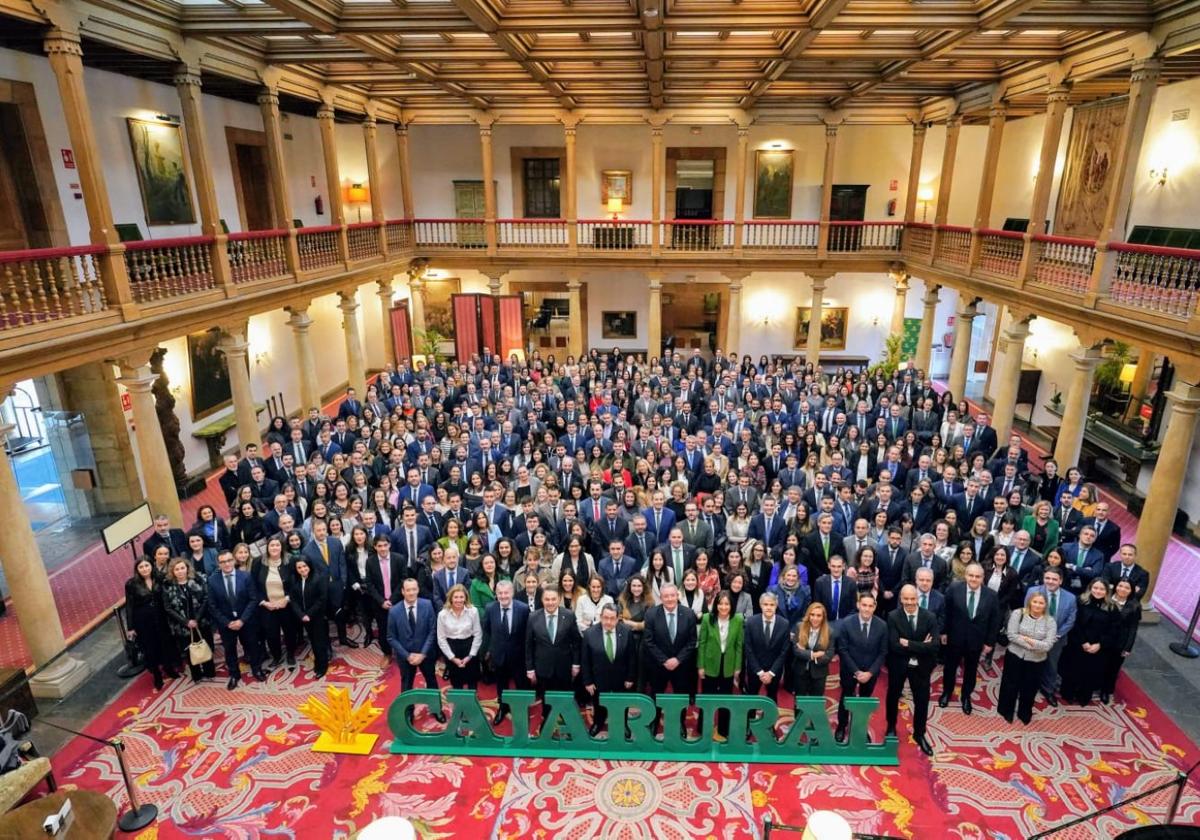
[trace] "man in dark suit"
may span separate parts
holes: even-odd
[[[888,675],[888,686],[886,699],[887,735],[895,737],[899,702],[905,681],[910,685],[913,701],[912,737],[922,751],[932,757],[933,749],[926,737],[926,727],[931,686],[931,673],[936,662],[939,645],[939,631],[936,617],[930,610],[919,608],[919,593],[914,585],[905,585],[900,591],[900,609],[894,610],[887,619],[889,641],[887,661]]]
[[[878,569],[878,613],[884,618],[897,606],[899,592],[903,582],[905,564],[908,553],[902,548],[903,532],[899,526],[890,526],[887,532],[885,544],[876,551],[876,565]]]
[[[490,665],[497,688],[498,712],[492,724],[500,724],[511,710],[503,700],[503,692],[510,682],[517,691],[529,688],[525,670],[525,642],[530,611],[528,605],[514,599],[514,588],[511,581],[503,580],[496,585],[496,600],[488,604],[483,616],[484,650],[485,659]]]
[[[972,562],[966,568],[964,580],[951,585],[947,591],[945,604],[946,614],[944,633],[941,638],[944,651],[943,690],[938,702],[940,707],[947,707],[953,694],[960,663],[963,669],[961,699],[963,712],[969,715],[972,711],[971,695],[975,687],[980,657],[991,651],[996,642],[1001,620],[999,601],[994,591],[983,585],[984,573],[982,566]]]
[[[763,499],[760,512],[751,517],[748,529],[748,538],[759,540],[765,544],[769,552],[777,547],[782,547],[786,537],[787,527],[783,516],[776,511],[776,500],[769,496]]]
[[[550,587],[543,592],[541,609],[530,615],[526,629],[525,652],[526,677],[536,688],[539,700],[543,700],[546,691],[570,691],[573,680],[580,672],[580,636],[573,613],[560,607],[560,594],[557,589]]]
[[[224,461],[225,470],[218,480],[227,504],[232,504],[236,496],[237,491],[243,484],[238,472],[239,464],[237,457],[231,454],[225,456]]]
[[[1110,562],[1121,545],[1121,531],[1120,526],[1109,518],[1109,504],[1104,501],[1098,501],[1095,507],[1094,516],[1083,519],[1083,525],[1092,527],[1096,531],[1096,536],[1093,546],[1103,556],[1105,564]]]
[[[635,557],[625,554],[625,544],[618,538],[614,538],[609,542],[607,555],[603,556],[599,562],[597,569],[600,576],[604,578],[607,593],[615,600],[623,590],[630,577],[636,574],[638,563]]]
[[[1014,534],[1013,542],[1010,552],[1009,566],[1018,574],[1022,593],[1031,586],[1037,583],[1037,571],[1042,562],[1042,555],[1030,548],[1031,537],[1028,531],[1019,530]]]
[[[918,548],[909,554],[905,562],[903,581],[907,583],[915,583],[916,573],[920,568],[927,568],[931,570],[934,576],[934,587],[940,591],[946,587],[949,574],[949,568],[945,560],[935,553],[936,539],[932,534],[923,534],[918,541]]]
[[[745,665],[746,694],[757,695],[763,688],[772,702],[776,702],[789,645],[790,631],[787,620],[777,614],[778,598],[774,593],[766,592],[759,596],[760,613],[751,616],[745,623],[744,657]]]
[[[469,584],[470,576],[468,572],[459,565],[459,558],[457,554],[451,552],[442,569],[433,574],[433,600],[435,611],[441,611],[447,594],[452,587],[460,584],[465,586]]]
[[[355,388],[347,388],[346,395],[339,405],[337,417],[341,420],[351,416],[357,416],[361,413],[362,405],[357,398]]]
[[[601,704],[604,693],[627,691],[633,688],[636,672],[631,633],[624,623],[619,622],[616,608],[610,603],[601,608],[598,622],[591,625],[583,634],[581,646],[581,683],[593,702],[593,722],[588,733],[594,738],[603,729],[607,720],[607,711]]]
[[[664,584],[660,590],[660,604],[650,609],[646,615],[643,647],[650,673],[649,679],[651,696],[656,696],[670,687],[673,693],[694,696],[696,683],[696,658],[698,639],[696,613],[679,605],[679,593],[675,584]],[[682,717],[679,722],[681,733],[687,730]]]
[[[218,573],[208,578],[208,609],[212,625],[217,629],[224,649],[229,677],[227,689],[236,689],[241,677],[238,661],[237,644],[241,642],[243,652],[250,664],[253,677],[265,682],[266,676],[262,668],[262,655],[253,618],[258,599],[249,573],[235,569],[233,552],[223,550],[218,557]]]
[[[801,544],[803,561],[808,571],[808,579],[815,582],[820,576],[829,573],[829,558],[839,552],[839,540],[833,532],[833,514],[823,513],[817,517],[817,527],[805,537]]]
[[[366,570],[365,587],[368,601],[375,613],[379,628],[387,628],[391,609],[400,599],[404,577],[405,562],[397,553],[391,552],[387,537],[380,535],[374,539],[375,554],[365,560]],[[386,655],[385,641],[381,636],[380,645]]]
[[[326,579],[328,600],[327,609],[330,616],[334,618],[338,633],[339,645],[354,649],[359,645],[347,637],[347,616],[343,610],[349,578],[345,560],[344,547],[339,539],[328,536],[326,523],[315,519],[312,524],[312,538],[304,547],[302,553],[309,561],[313,571]],[[380,633],[380,647],[384,645],[383,634],[386,627],[386,616],[383,616],[384,622],[377,625]],[[365,622],[364,632],[371,625]]]
[[[1090,585],[1091,581],[1103,573],[1105,563],[1102,553],[1095,548],[1096,530],[1090,525],[1081,526],[1076,542],[1060,544],[1060,549],[1069,580],[1068,588],[1077,595],[1085,591]]]
[[[246,483],[250,484],[252,497],[264,505],[270,505],[279,491],[278,483],[267,478],[263,467],[260,463],[250,468],[250,480]]]
[[[857,586],[854,581],[845,575],[845,562],[840,555],[834,554],[829,561],[829,573],[818,578],[813,585],[813,599],[825,606],[829,622],[835,622],[854,613],[856,609]]]
[[[436,621],[431,601],[418,597],[419,591],[416,579],[407,579],[402,584],[402,600],[392,606],[388,614],[386,635],[388,644],[397,661],[401,675],[401,693],[410,690],[415,686],[415,678],[418,672],[422,674],[426,688],[434,689],[438,687],[436,675]],[[433,716],[440,722],[445,722],[445,716],[440,711]],[[412,723],[412,708],[407,711],[409,723]]]
[[[980,483],[975,477],[967,478],[965,490],[953,498],[948,506],[953,508],[957,511],[959,523],[965,532],[977,516],[985,515],[989,506],[980,492]]]
[[[599,522],[593,522],[591,530],[593,555],[598,558],[606,552],[613,538],[623,542],[629,534],[629,523],[623,517],[619,516],[617,503],[610,499],[605,499],[604,512]]]
[[[933,483],[932,488],[935,498],[942,511],[953,507],[953,501],[955,497],[963,492],[963,486],[958,480],[958,472],[953,466],[947,466],[943,472],[943,478]]]
[[[242,484],[251,484],[253,467],[263,467],[263,462],[258,451],[258,444],[252,442],[244,445],[242,449],[243,456],[241,460],[238,464],[238,478]]]
[[[1134,597],[1140,600],[1144,598],[1150,583],[1150,574],[1137,563],[1137,547],[1129,542],[1120,547],[1117,560],[1108,564],[1104,572],[1104,577],[1112,589],[1120,580],[1127,580],[1131,584]]]
[[[856,613],[842,619],[837,626],[837,649],[840,659],[839,671],[840,691],[835,740],[839,743],[846,742],[849,712],[845,704],[846,697],[872,696],[888,650],[888,632],[885,623],[874,615],[876,607],[876,599],[869,591],[858,596]]]
[[[408,565],[417,563],[421,555],[433,542],[431,534],[427,527],[418,523],[417,518],[417,510],[412,507],[405,507],[402,516],[402,523],[391,532],[390,540],[391,550],[402,557]]]
[[[944,632],[945,620],[945,602],[944,595],[934,587],[934,576],[932,570],[927,568],[919,568],[915,574],[915,584],[918,594],[918,604],[922,610],[928,610],[935,615],[939,639]]]
[[[1064,491],[1060,496],[1060,503],[1052,510],[1052,518],[1059,523],[1059,544],[1065,544],[1073,542],[1077,539],[1079,531],[1083,523],[1083,515],[1073,506],[1074,496],[1068,491]]]
[[[171,527],[167,515],[159,514],[154,519],[154,531],[143,543],[142,551],[145,556],[153,558],[155,552],[159,546],[165,545],[170,549],[171,557],[187,556],[189,549],[187,537],[182,529]]]
[[[673,572],[675,581],[682,581],[683,573],[694,564],[696,549],[684,542],[682,531],[679,527],[673,527],[666,542],[656,547],[655,551],[661,551]]]

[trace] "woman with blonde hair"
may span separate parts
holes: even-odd
[[[1034,701],[1041,682],[1049,651],[1055,645],[1057,630],[1054,617],[1048,614],[1046,595],[1040,591],[1031,595],[1023,608],[1011,611],[1006,627],[1008,643],[998,696],[997,712],[1009,723],[1013,723],[1014,713],[1027,726],[1031,720]]]
[[[475,689],[479,679],[479,664],[476,657],[482,644],[482,629],[478,611],[470,604],[467,589],[461,584],[455,584],[447,592],[442,610],[438,614],[436,628],[438,647],[445,659],[447,676],[452,688]]]
[[[808,605],[802,618],[795,626],[791,634],[791,664],[788,670],[791,676],[791,690],[795,697],[824,695],[831,660],[834,654],[834,629],[829,623],[826,609],[820,601],[814,601]]]

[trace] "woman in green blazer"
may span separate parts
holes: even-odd
[[[1042,500],[1035,503],[1033,507],[1033,512],[1024,517],[1021,524],[1021,529],[1026,531],[1030,534],[1031,540],[1030,547],[1044,557],[1047,552],[1058,546],[1060,537],[1060,528],[1059,523],[1052,515],[1052,508],[1049,502]]]
[[[483,557],[481,561],[479,574],[471,579],[468,593],[471,604],[476,607],[482,620],[487,605],[496,599],[495,594],[496,586],[504,577],[498,573],[495,556],[488,554]]]
[[[732,598],[728,591],[721,591],[717,596],[710,612],[706,613],[700,622],[698,641],[697,665],[703,694],[732,694],[735,677],[741,672],[743,660],[744,620],[742,615],[734,612]],[[717,716],[717,731],[713,739],[722,742],[728,737],[729,725],[729,711],[719,710]]]

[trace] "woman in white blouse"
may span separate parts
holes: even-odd
[[[444,605],[437,618],[437,634],[438,646],[446,661],[448,679],[452,688],[475,690],[479,679],[479,667],[477,656],[482,643],[482,631],[478,611],[469,604],[467,589],[459,584],[452,587],[447,593]]]
[[[605,580],[597,574],[593,574],[588,580],[586,594],[576,600],[574,612],[580,634],[599,619],[600,611],[605,605],[614,604],[612,597],[605,592]]]

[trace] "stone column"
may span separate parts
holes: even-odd
[[[923,314],[914,362],[916,368],[924,373],[928,378],[930,370],[935,329],[936,308],[939,302],[940,287],[930,284],[926,281],[926,293],[922,299],[923,307]]]
[[[661,296],[662,288],[663,272],[653,271],[647,273],[649,283],[648,287],[649,291],[647,355],[647,361],[652,358],[661,355],[662,351]]]
[[[917,204],[924,144],[927,131],[926,124],[918,122],[913,124],[913,137],[909,171],[906,187],[906,200],[903,219],[906,224],[914,222]]]
[[[1176,518],[1183,482],[1186,477],[1200,410],[1200,386],[1177,380],[1174,386],[1165,396],[1170,409],[1166,431],[1162,439],[1158,460],[1149,485],[1137,532],[1138,562],[1151,573],[1151,593],[1157,583],[1157,578]],[[1150,592],[1143,599],[1143,604],[1150,605]]]
[[[830,233],[830,222],[832,191],[833,183],[838,125],[828,123],[825,127],[825,150],[822,193],[819,223],[818,258],[827,256]]]
[[[213,237],[210,261],[214,278],[227,297],[235,296],[236,291],[231,274],[227,251],[227,235],[221,227],[212,168],[203,129],[204,119],[201,107],[201,79],[199,67],[180,64],[174,81],[180,100],[184,133],[195,186],[202,235]]]
[[[582,283],[578,273],[568,274],[567,287],[569,298],[569,316],[568,355],[574,356],[578,360],[583,353],[585,348],[584,330],[582,306]]]
[[[806,363],[814,368],[819,364],[823,305],[823,297],[829,275],[822,276],[809,273],[812,280],[811,315],[806,350]]]
[[[249,346],[247,338],[248,325],[245,321],[223,329],[217,345],[225,357],[230,385],[240,449],[250,444],[261,445],[261,435],[249,372]]]
[[[395,340],[390,312],[393,306],[394,293],[393,276],[390,271],[377,279],[377,293],[380,301],[383,336],[384,367],[389,364],[395,365],[397,361]]]
[[[412,327],[415,339],[417,334],[422,333],[426,330],[426,324],[424,306],[424,287],[420,275],[410,273],[409,286],[410,291],[409,298]]]
[[[258,97],[266,145],[265,151],[273,201],[273,214],[279,227],[288,231],[285,256],[289,272],[296,276],[299,272],[300,266],[296,233],[293,224],[294,215],[286,168],[284,163],[283,136],[278,95],[274,89],[265,89]]]
[[[740,255],[743,249],[746,193],[746,181],[748,165],[749,147],[748,139],[749,123],[738,123],[735,174],[735,219],[733,250],[734,255]]]
[[[379,253],[385,256],[388,252],[388,246],[386,232],[384,225],[385,215],[383,204],[383,188],[379,170],[377,138],[378,128],[376,120],[369,112],[367,117],[362,123],[364,138],[370,202],[373,222],[378,226]]]
[[[662,209],[665,185],[665,161],[663,141],[663,129],[665,120],[651,121],[652,167],[652,206],[651,210],[652,230],[651,253],[656,256],[661,253],[663,228],[662,223],[663,216]]]
[[[103,166],[85,87],[79,33],[55,27],[49,30],[44,40],[44,49],[57,82],[60,98],[77,169],[75,177],[79,182],[90,230],[89,239],[91,244],[105,247],[106,251],[97,257],[108,308],[119,311],[125,320],[138,318],[139,309],[133,298],[124,258],[124,248],[116,232],[103,171]]]
[[[489,114],[480,114],[476,119],[479,129],[479,135],[481,147],[482,175],[484,186],[485,210],[485,237],[488,256],[495,255],[497,247],[497,233],[496,229],[497,205],[494,172],[492,129],[495,118]]]
[[[1006,119],[1007,109],[1003,103],[997,103],[992,106],[989,112],[989,125],[974,223],[972,229],[972,237],[969,255],[969,267],[978,263],[982,242],[978,231],[990,228],[990,216],[996,182],[999,156]]]
[[[969,366],[973,320],[978,314],[976,305],[979,299],[969,297],[960,292],[958,310],[956,316],[954,341],[952,351],[948,388],[956,401],[963,399]]]
[[[565,171],[563,181],[565,202],[564,215],[567,226],[568,248],[569,253],[576,253],[578,245],[577,214],[577,179],[576,156],[576,138],[578,117],[572,114],[565,114],[560,118],[564,127],[565,161]]]
[[[995,431],[999,445],[1004,445],[1008,440],[1014,418],[1018,388],[1022,369],[1024,345],[1030,331],[1029,322],[1034,315],[1010,310],[1012,321],[1001,337],[998,347],[1004,351],[1003,359],[996,372],[996,388],[994,393],[992,425]]]
[[[152,515],[166,515],[174,528],[184,528],[177,489],[158,417],[152,388],[158,377],[150,369],[150,358],[156,347],[133,352],[118,361],[121,371],[118,383],[124,386],[130,396],[140,465],[146,500],[150,504]]]
[[[503,278],[507,272],[503,271],[497,271],[493,269],[491,272],[484,272],[488,279],[488,287],[490,296],[500,296],[503,292]]]
[[[1066,394],[1061,425],[1053,458],[1058,462],[1060,475],[1064,475],[1069,467],[1077,465],[1081,451],[1095,370],[1104,357],[1100,347],[1081,348],[1070,355],[1074,365],[1071,381]]]
[[[348,262],[349,258],[348,243],[340,174],[336,145],[335,128],[335,108],[328,102],[323,102],[316,114],[319,126],[326,180],[326,187],[330,218],[330,224],[340,226],[339,243],[339,255],[342,262]]]
[[[307,311],[307,305],[289,307],[290,316],[287,323],[292,328],[296,350],[296,364],[299,374],[301,413],[305,415],[310,408],[320,408],[322,395],[317,378],[315,358],[309,333],[313,322]]]
[[[401,179],[401,189],[404,218],[411,221],[415,216],[411,184],[411,172],[408,137],[408,125],[402,121],[396,127],[395,131],[396,135],[397,155]]]
[[[737,353],[740,345],[740,330],[742,315],[742,302],[743,282],[749,273],[730,273],[725,273],[729,280],[729,288],[728,307],[726,315],[726,330],[724,350],[727,356]]]
[[[15,427],[5,424],[0,426],[0,514],[6,526],[0,529],[0,560],[20,631],[38,672],[30,681],[31,690],[37,698],[64,698],[88,678],[92,670],[87,664],[64,651],[67,645],[44,563],[10,462],[2,444]],[[52,665],[46,664],[60,654]]]
[[[939,182],[937,201],[934,224],[940,226],[947,223],[959,133],[963,120],[962,116],[955,114],[948,119],[946,125],[946,136]]]
[[[902,270],[889,272],[894,285],[895,295],[890,325],[890,334],[903,336],[907,299],[907,294],[910,288],[909,283],[910,279],[907,273]]]
[[[344,316],[343,325],[347,357],[348,377],[348,386],[355,388],[361,399],[366,395],[366,371],[357,313],[359,306],[356,296],[356,289],[347,291],[339,291],[340,302],[339,306]]]

